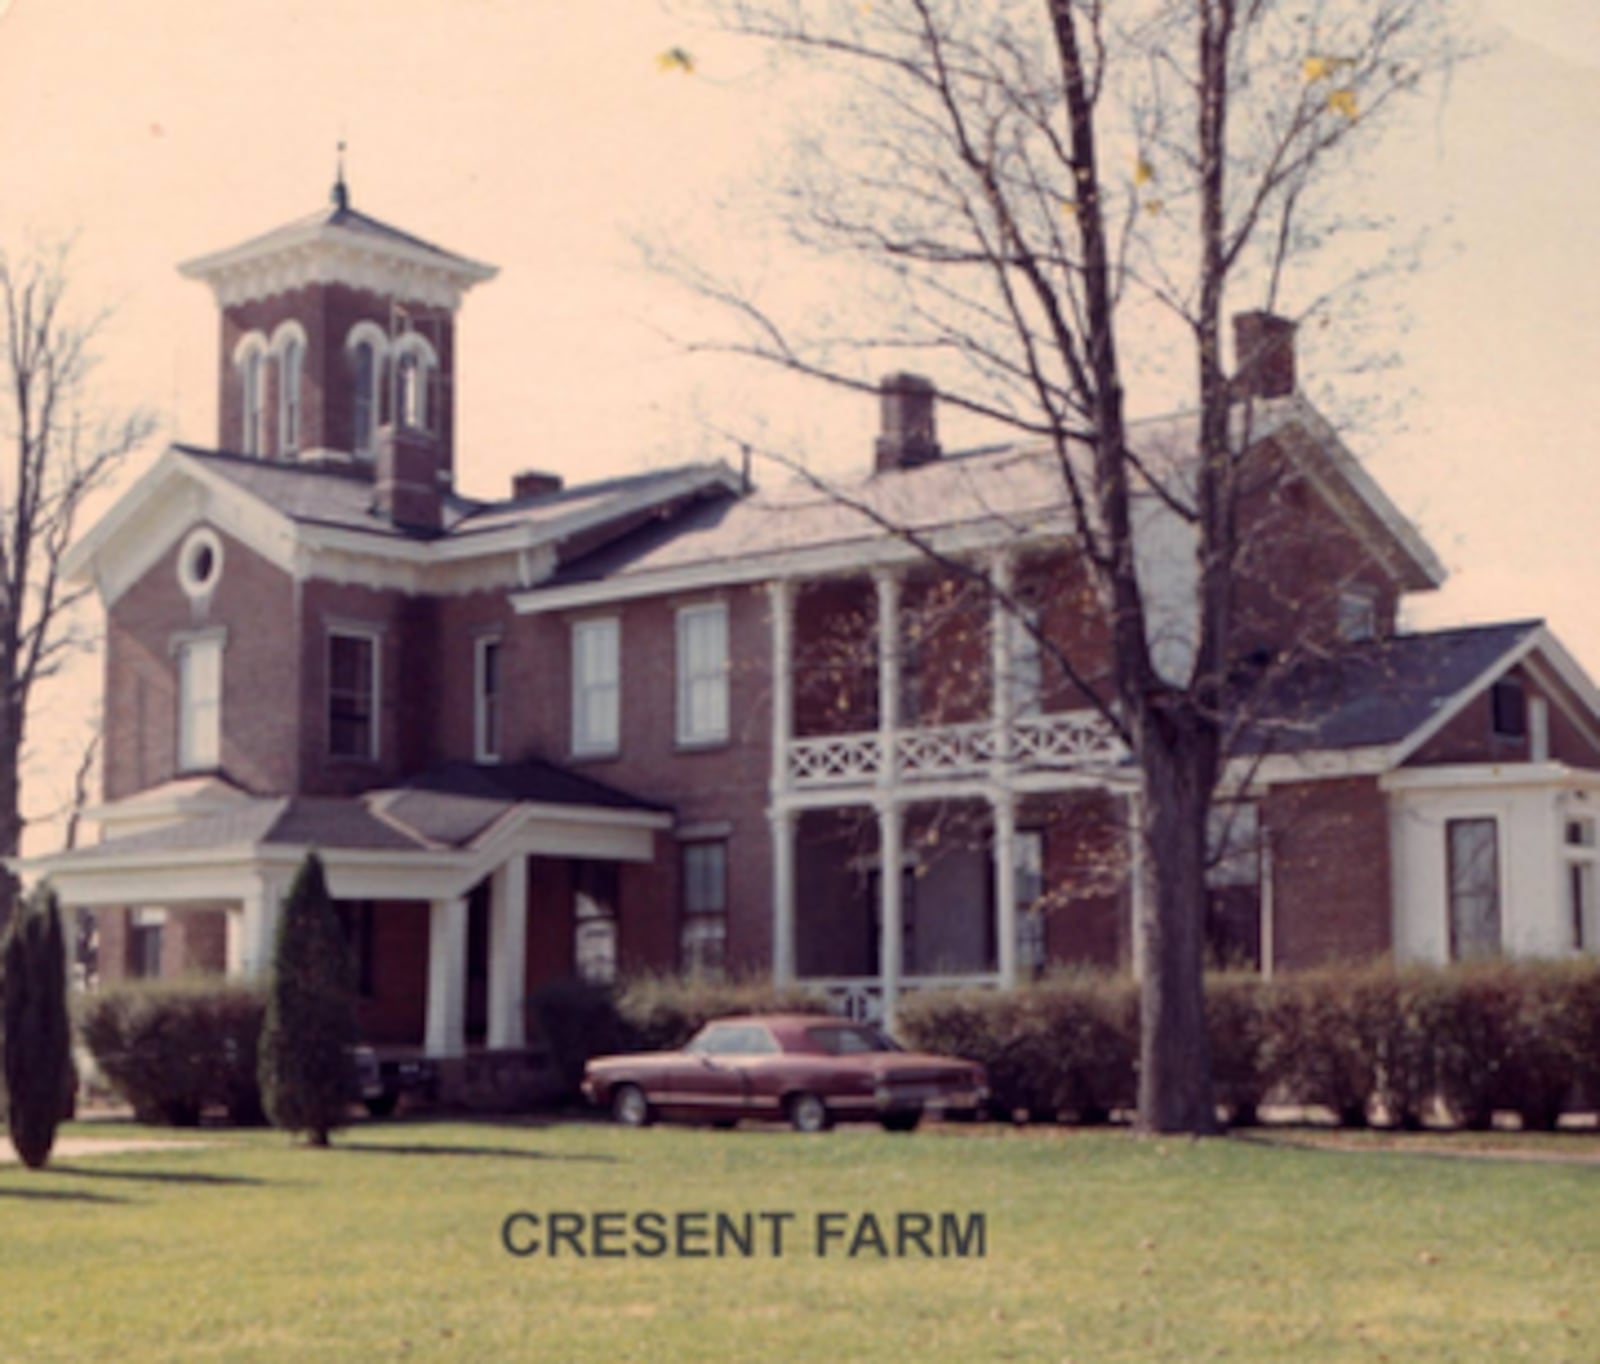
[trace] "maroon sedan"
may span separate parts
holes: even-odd
[[[707,1121],[729,1127],[741,1119],[786,1120],[799,1132],[821,1132],[837,1119],[875,1119],[891,1131],[912,1131],[928,1108],[971,1117],[982,1109],[989,1095],[983,1067],[957,1058],[906,1052],[876,1028],[822,1015],[772,1015],[725,1018],[707,1024],[681,1051],[598,1057],[587,1064],[582,1088],[590,1103],[609,1108],[616,1121],[631,1126],[645,1126],[657,1116]]]

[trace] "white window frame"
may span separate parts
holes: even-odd
[[[351,442],[356,458],[370,461],[375,457],[378,432],[382,419],[382,394],[384,390],[384,371],[389,359],[389,340],[386,332],[375,322],[364,320],[355,324],[346,336],[345,347],[351,374]],[[371,357],[372,366],[365,385],[360,384],[359,352],[365,346]],[[367,415],[367,428],[363,442],[360,429],[360,414],[364,409]]]
[[[573,755],[587,757],[612,756],[620,751],[621,690],[621,625],[619,617],[605,616],[573,621],[571,628],[571,742]],[[588,641],[598,641],[598,654],[591,649]]]
[[[381,752],[382,680],[382,632],[376,628],[352,625],[330,625],[327,629],[325,653],[326,677],[324,696],[327,731],[326,749],[330,758],[361,761],[378,761]],[[334,743],[333,707],[334,698],[333,653],[335,639],[352,639],[366,642],[371,650],[371,676],[368,700],[368,751],[364,753],[348,753],[336,751]]]
[[[1015,909],[1016,965],[1018,972],[1030,977],[1038,975],[1047,966],[1048,954],[1046,927],[1040,902],[1044,892],[1045,835],[1042,829],[1032,828],[1016,830],[1013,846],[1013,866]]]
[[[298,454],[301,449],[303,373],[307,344],[305,331],[298,321],[288,320],[278,326],[272,337],[271,350],[277,365],[277,453],[286,458]]]
[[[685,974],[719,978],[725,973],[728,918],[728,845],[726,839],[696,839],[679,843],[682,912],[680,931],[680,967]],[[707,960],[707,948],[712,949]]]
[[[215,770],[221,762],[221,716],[223,700],[223,654],[225,635],[221,630],[180,636],[173,643],[177,677],[177,742],[176,763],[179,773]]]
[[[718,600],[679,608],[676,617],[676,741],[680,747],[699,747],[725,743],[729,736],[729,639],[727,603]],[[696,631],[713,630],[712,639],[720,644],[719,656],[709,660],[694,659]]]
[[[1505,948],[1505,854],[1500,817],[1490,813],[1478,814],[1464,813],[1444,821],[1445,907],[1449,960],[1453,962],[1502,955]],[[1489,846],[1494,860],[1492,884],[1493,906],[1496,937],[1491,951],[1469,951],[1460,940],[1457,912],[1458,887],[1457,874],[1468,869],[1457,865],[1452,841],[1454,828],[1467,825],[1488,826],[1492,836]]]
[[[268,346],[265,336],[259,331],[252,331],[241,339],[234,351],[234,364],[239,373],[241,389],[241,454],[258,457],[264,453],[265,385]]]
[[[503,636],[498,633],[480,635],[474,642],[474,744],[476,761],[483,763],[494,763],[500,761],[501,753],[504,689],[504,657]],[[489,663],[491,650],[495,660],[491,675]]]
[[[396,425],[419,431],[431,430],[430,392],[432,376],[439,367],[437,354],[427,339],[417,332],[407,332],[394,345],[392,355],[395,390],[392,411]],[[408,380],[408,373],[414,376],[414,380]]]

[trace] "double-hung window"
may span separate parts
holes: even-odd
[[[615,754],[619,748],[620,684],[620,628],[616,617],[576,621],[572,628],[572,747],[574,754],[586,756]]]
[[[681,941],[681,967],[687,974],[719,976],[724,969],[727,928],[727,844],[722,841],[687,842],[681,846],[681,874],[683,915]]]
[[[220,745],[222,686],[222,636],[218,633],[182,639],[176,646],[178,685],[178,741],[177,766],[182,773],[216,768],[220,760]]]
[[[378,729],[377,725],[380,679],[377,635],[371,632],[335,629],[328,634],[328,705],[329,751],[332,756],[368,759],[377,759],[379,752]]]
[[[1501,910],[1497,820],[1492,817],[1451,819],[1445,823],[1450,956],[1453,961],[1496,955],[1501,951]]]
[[[279,399],[278,436],[279,454],[286,457],[296,454],[300,446],[303,344],[295,337],[290,337],[284,344],[279,356]]]
[[[721,602],[682,608],[677,614],[677,741],[682,745],[712,744],[727,740],[729,729],[727,610]]]

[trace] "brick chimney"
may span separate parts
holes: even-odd
[[[415,530],[438,531],[442,524],[442,504],[440,454],[436,438],[426,431],[385,423],[377,432],[375,459],[375,507],[379,514],[397,526]]]
[[[1295,322],[1260,309],[1236,314],[1233,319],[1236,369],[1233,382],[1236,397],[1266,399],[1290,396],[1296,389]]]
[[[519,501],[530,500],[553,495],[562,491],[564,486],[563,477],[559,474],[537,470],[523,470],[514,474],[512,480],[512,499]]]
[[[935,387],[924,377],[907,373],[897,373],[883,377],[879,386],[881,405],[881,432],[875,443],[875,474],[924,465],[940,457],[935,420]]]

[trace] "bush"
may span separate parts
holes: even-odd
[[[1031,1117],[1049,1119],[1069,1110],[1080,1122],[1102,1122],[1116,1109],[1133,1105],[1138,1044],[1136,989],[1126,977],[1079,972],[1061,974],[1008,992],[975,990],[918,992],[906,998],[899,1021],[907,1040],[923,1049],[979,1060],[988,1072],[994,1109],[1008,1115],[1024,1111]]]
[[[1287,1101],[1331,1109],[1341,1127],[1363,1127],[1369,1122],[1369,1102],[1378,1092],[1384,1058],[1397,1028],[1397,994],[1393,970],[1383,964],[1353,967],[1330,967],[1277,977],[1268,989],[1263,1017],[1262,1069],[1269,1088],[1277,1089]]]
[[[642,974],[627,981],[617,994],[617,1007],[635,1050],[671,1049],[683,1046],[704,1024],[716,1018],[748,1013],[831,1013],[827,1000],[799,986],[779,986],[767,978],[757,976],[720,980]]]
[[[1238,1127],[1255,1126],[1268,1085],[1263,1060],[1267,983],[1255,974],[1232,972],[1210,976],[1206,982],[1205,1003],[1216,1099],[1228,1108],[1230,1125]]]
[[[531,1040],[542,1040],[566,1098],[576,1097],[586,1061],[592,1056],[632,1049],[632,1040],[617,1009],[614,993],[610,988],[573,980],[548,982],[536,988],[527,1001]]]
[[[110,987],[81,999],[79,1030],[100,1071],[142,1122],[192,1127],[206,1107],[221,1106],[235,1123],[260,1122],[261,1101],[257,1078],[257,1048],[265,1010],[265,996],[259,988],[199,978],[176,982],[138,982]]]
[[[0,965],[0,1108],[4,1111],[13,1146],[24,1165],[33,1170],[47,1163],[58,1126],[71,1112],[76,1081],[71,1052],[71,1025],[66,996],[66,957],[60,913],[54,892],[44,885],[19,907],[6,932]]]

